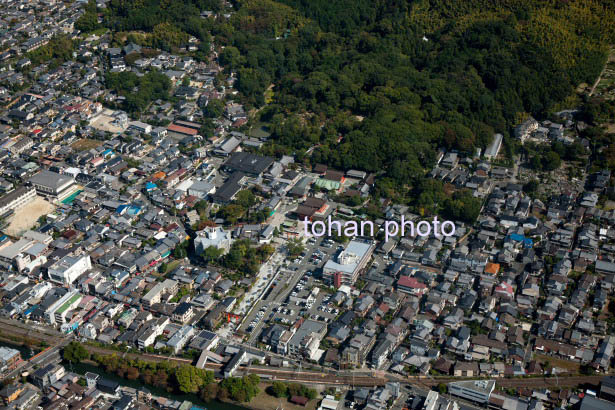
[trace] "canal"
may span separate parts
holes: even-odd
[[[67,370],[71,371],[78,374],[83,375],[87,372],[97,373],[104,378],[118,382],[121,385],[136,388],[146,387],[153,395],[180,401],[187,400],[191,402],[195,405],[208,410],[245,410],[247,408],[231,404],[214,401],[207,403],[203,402],[196,394],[173,394],[153,386],[145,386],[137,380],[129,380],[121,378],[114,374],[106,372],[100,367],[85,363],[80,363],[72,365],[63,363]],[[13,344],[5,341],[0,341],[0,346],[3,346],[19,350],[23,359],[26,360],[33,356],[36,352],[25,346]]]
[[[142,388],[144,387],[154,395],[180,401],[187,400],[191,402],[195,405],[208,410],[245,410],[247,408],[231,404],[215,401],[207,403],[203,402],[196,394],[175,394],[167,392],[166,390],[147,385],[145,387],[139,380],[128,380],[120,377],[115,374],[105,372],[103,368],[86,363],[79,363],[74,365],[64,364],[67,370],[78,374],[83,375],[87,372],[97,373],[103,378],[115,381],[121,385],[136,388]]]

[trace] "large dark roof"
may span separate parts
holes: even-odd
[[[221,187],[217,189],[213,196],[214,200],[225,202],[230,201],[233,197],[241,188],[239,181],[246,175],[239,171],[233,173],[225,183]]]
[[[224,165],[228,169],[254,175],[260,175],[272,165],[275,160],[271,157],[258,155],[247,152],[234,152]]]

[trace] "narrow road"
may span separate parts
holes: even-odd
[[[609,56],[608,54],[607,60],[601,72],[597,78],[591,89],[588,96],[592,96],[597,86],[601,80],[609,62],[615,60],[615,49],[610,49],[609,52]]]

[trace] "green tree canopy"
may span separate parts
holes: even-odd
[[[83,345],[78,342],[73,341],[68,344],[63,350],[63,359],[72,363],[78,363],[82,361],[86,360],[90,358],[90,354]]]

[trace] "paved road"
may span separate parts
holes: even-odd
[[[262,329],[265,325],[266,320],[273,311],[273,308],[278,307],[283,303],[299,281],[304,276],[307,271],[315,270],[325,262],[326,258],[318,265],[313,265],[309,258],[315,250],[320,248],[323,239],[319,238],[315,244],[304,244],[306,256],[298,263],[291,263],[288,269],[284,268],[280,268],[277,272],[269,285],[270,288],[275,282],[275,286],[271,291],[266,298],[258,300],[255,304],[253,309],[243,322],[241,327],[244,332],[248,326],[250,322],[255,316],[259,309],[265,307],[264,316],[250,332],[248,343],[252,345],[256,343]],[[327,257],[335,251],[335,247],[325,248]],[[266,288],[262,294],[266,294],[268,288]]]

